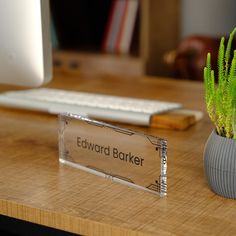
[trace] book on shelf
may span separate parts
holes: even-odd
[[[106,30],[104,35],[104,39],[102,47],[105,52],[113,53],[128,54],[130,51],[131,44],[134,33],[135,23],[137,18],[138,12],[139,0],[114,0],[111,8],[110,15],[108,19]]]
[[[118,36],[119,36],[120,29],[124,14],[125,14],[126,0],[114,0],[111,8],[110,15],[108,19],[107,26],[104,37],[103,47],[104,51],[111,53],[114,53]]]
[[[137,17],[138,7],[138,0],[128,0],[127,3],[126,12],[124,16],[124,22],[122,26],[121,27],[121,34],[120,40],[119,38],[117,42],[117,46],[116,50],[118,53],[125,54],[129,53],[130,50],[132,37],[134,34],[135,21]]]

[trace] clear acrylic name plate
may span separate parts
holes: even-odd
[[[109,179],[114,181],[151,192],[165,197],[167,193],[167,144],[166,140],[152,136],[117,127],[112,125],[67,113],[59,115],[59,159],[61,163],[66,164]]]

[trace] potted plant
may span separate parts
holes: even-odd
[[[211,69],[211,54],[207,53],[207,59],[206,66],[204,69],[204,76],[205,98],[207,111],[211,120],[213,121],[215,128],[209,137],[204,149],[204,168],[207,179],[210,186],[213,191],[222,196],[229,198],[236,198],[236,49],[234,52],[233,58],[230,58],[232,41],[236,32],[236,27],[230,35],[226,49],[225,46],[225,40],[223,36],[221,39],[218,55],[218,76],[215,76],[214,70]],[[216,84],[216,77],[218,82]]]

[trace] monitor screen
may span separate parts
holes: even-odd
[[[0,0],[0,7],[1,11],[0,18],[0,32],[1,36],[0,43],[0,83],[25,86],[36,87],[48,82],[52,76],[52,63],[50,33],[50,27],[49,0]]]

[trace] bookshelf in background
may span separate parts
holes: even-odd
[[[64,0],[51,0],[51,8],[53,21],[56,32],[59,47],[55,50],[54,55],[55,64],[59,67],[76,73],[82,69],[92,72],[124,73],[129,70],[129,74],[137,75],[139,74],[158,75],[170,75],[162,60],[165,52],[176,47],[178,42],[179,28],[179,16],[180,0],[171,0],[167,1],[157,0],[104,0],[100,1],[94,0],[72,0],[68,1]]]

